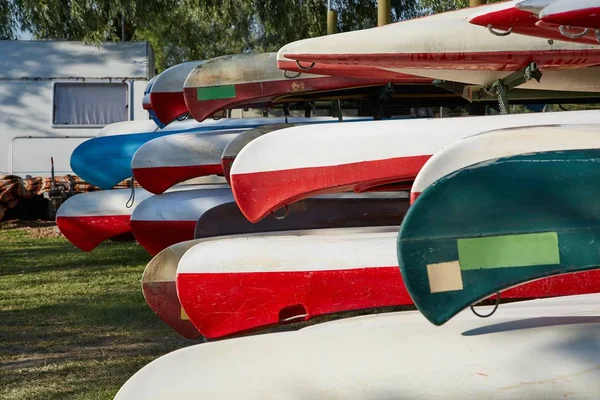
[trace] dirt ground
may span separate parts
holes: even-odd
[[[24,231],[28,236],[35,239],[38,238],[60,238],[62,235],[54,221],[40,221],[9,220],[0,222],[0,229],[15,229]]]

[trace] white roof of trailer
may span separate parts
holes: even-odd
[[[68,41],[11,41],[0,41],[0,80],[20,79],[83,78],[91,79],[108,78],[122,78],[147,79],[153,75],[153,68],[148,72],[149,63],[153,63],[150,46],[145,42],[104,42],[98,47],[80,42]]]

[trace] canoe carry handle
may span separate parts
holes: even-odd
[[[508,30],[504,32],[495,30],[493,26],[492,25],[488,25],[487,28],[489,32],[496,36],[498,36],[502,37],[507,36],[511,34],[513,29],[512,27],[508,29]]]
[[[315,65],[314,61],[310,66],[306,67],[305,67],[301,65],[299,60],[296,60],[297,67],[304,71],[308,71],[312,69]]]
[[[276,220],[282,220],[286,218],[289,214],[289,208],[287,204],[282,208],[279,208],[284,210],[284,214],[280,216],[276,215],[275,212],[279,210],[272,211],[271,214]]]
[[[288,74],[290,71],[285,70],[283,75],[284,75],[285,78],[290,79],[294,79],[299,78],[302,74],[301,72],[297,72],[295,75],[291,76],[288,75]]]
[[[283,324],[288,323],[292,323],[292,322],[305,320],[308,316],[308,313],[305,307],[301,303],[296,305],[290,306],[282,308],[279,313],[279,322]]]
[[[571,33],[568,31],[572,28],[569,26],[562,26],[562,24],[559,28],[560,33],[564,36],[571,39],[576,39],[581,38],[589,33],[589,28],[585,28],[582,32],[578,33]]]
[[[477,316],[481,318],[488,318],[492,316],[497,310],[499,306],[500,302],[500,292],[498,292],[496,298],[496,300],[495,305],[493,309],[489,314],[485,315],[479,314],[479,313],[475,311],[474,306],[470,306],[471,311]]]
[[[132,177],[131,180],[131,192],[130,197],[127,202],[126,204],[126,208],[128,209],[132,207],[134,205],[135,199],[135,177]]]

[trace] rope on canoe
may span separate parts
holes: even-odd
[[[496,297],[496,301],[495,305],[493,309],[489,314],[485,315],[480,314],[475,311],[474,306],[470,306],[471,311],[477,316],[481,318],[488,318],[490,317],[498,310],[500,302],[500,292],[498,292]]]

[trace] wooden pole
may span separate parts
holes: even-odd
[[[338,33],[337,18],[337,12],[333,10],[329,9],[327,13],[327,33],[328,35]]]
[[[469,0],[469,3],[470,7],[474,7],[479,6],[486,4],[486,0]]]
[[[391,21],[391,4],[390,0],[378,0],[378,26],[388,25]]]

